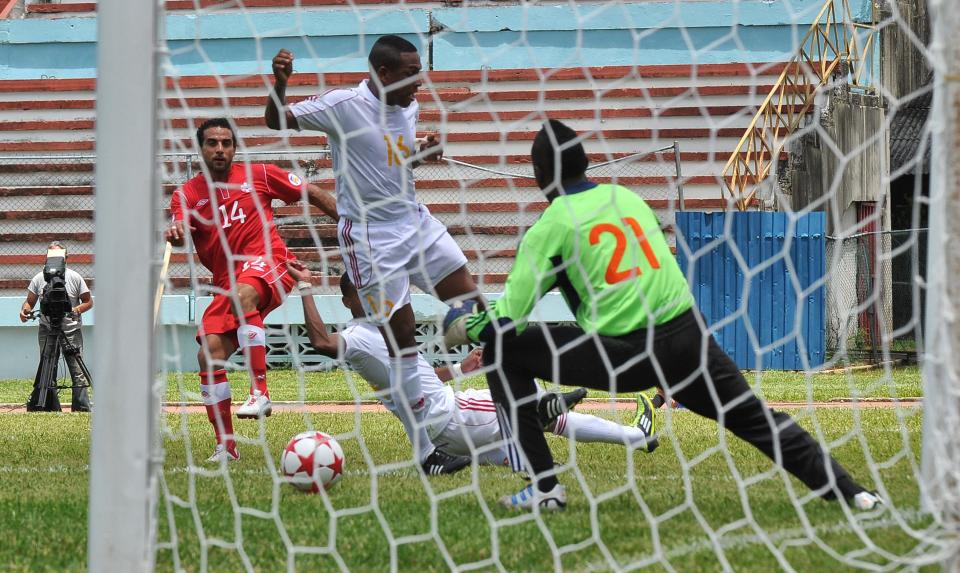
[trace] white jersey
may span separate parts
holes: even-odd
[[[337,205],[340,216],[362,223],[384,223],[407,219],[418,213],[412,166],[408,159],[416,150],[416,127],[420,104],[415,100],[407,107],[386,105],[373,94],[364,79],[356,88],[335,89],[292,105],[288,108],[297,119],[299,128],[325,132],[329,139],[336,182]]]
[[[367,381],[377,392],[380,400],[389,411],[396,413],[397,407],[390,394],[390,359],[386,343],[377,327],[367,322],[356,321],[338,333],[344,343],[343,356],[348,365]],[[434,370],[423,357],[419,355],[419,366],[421,385],[425,400],[427,427],[427,433],[433,441],[444,431],[457,408],[453,389],[438,378]]]

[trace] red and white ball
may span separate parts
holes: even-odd
[[[341,446],[331,435],[317,431],[307,431],[294,436],[288,443],[281,456],[281,470],[293,486],[302,491],[317,493],[321,488],[329,489],[339,481],[344,472],[344,456]]]

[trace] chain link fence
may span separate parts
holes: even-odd
[[[828,355],[844,354],[854,360],[878,363],[892,358],[914,360],[922,339],[925,296],[927,229],[907,229],[881,232],[862,233],[845,237],[827,237],[827,305],[826,318]]]
[[[7,212],[0,220],[0,255],[9,255],[0,267],[1,278],[25,282],[37,271],[49,240],[63,240],[71,254],[71,267],[87,278],[93,278],[94,188],[95,154],[0,156],[0,212]],[[487,292],[501,290],[503,278],[512,267],[515,251],[523,232],[539,218],[547,202],[535,184],[529,164],[480,165],[446,157],[442,162],[423,164],[415,170],[418,198],[445,224],[468,256],[469,266]],[[662,212],[682,208],[679,150],[676,145],[611,159],[591,166],[588,174],[597,182],[614,182],[634,189]],[[300,207],[278,208],[276,222],[287,244],[320,275],[338,276],[342,271],[333,221],[323,216],[306,216]],[[239,162],[274,163],[332,191],[334,187],[334,175],[328,150],[311,153],[253,152],[236,154]],[[160,155],[160,176],[164,192],[161,208],[167,207],[172,192],[202,169],[197,155],[185,152]],[[203,282],[210,276],[191,255],[176,254],[170,264],[168,293],[186,293],[197,278]],[[158,224],[166,220],[166,212],[158,208]],[[329,286],[319,290],[334,292]]]

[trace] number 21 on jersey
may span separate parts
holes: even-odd
[[[234,223],[239,224],[245,223],[246,215],[242,208],[240,207],[239,202],[235,201],[232,204],[229,216],[227,210],[227,206],[223,205],[219,205],[219,210],[221,223],[221,227],[225,229],[231,227]]]
[[[592,246],[599,244],[601,235],[607,233],[613,235],[616,241],[614,252],[608,264],[605,275],[606,282],[612,285],[642,274],[640,266],[625,270],[619,270],[627,245],[627,237],[623,228],[617,225],[605,222],[596,225],[590,229],[589,242]],[[629,226],[637,240],[649,265],[654,269],[660,269],[660,264],[645,234],[638,221],[632,217],[626,217],[621,220],[625,225]]]

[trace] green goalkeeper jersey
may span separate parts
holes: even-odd
[[[570,189],[551,203],[537,222],[525,233],[518,250],[514,266],[507,279],[502,297],[486,312],[469,321],[468,331],[475,340],[492,319],[500,323],[514,322],[518,333],[522,332],[527,318],[540,298],[555,286],[559,288],[581,328],[588,332],[612,336],[622,335],[651,324],[662,324],[689,310],[693,304],[693,297],[652,210],[637,194],[621,186],[584,182]]]

